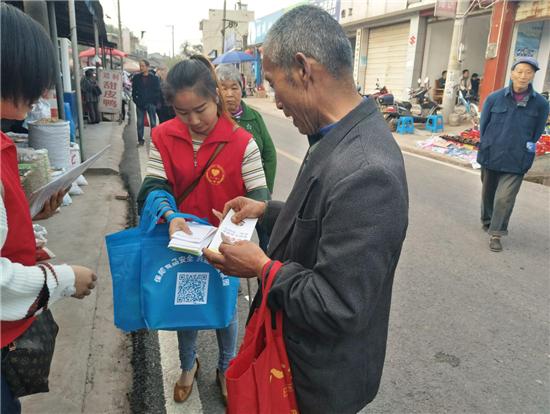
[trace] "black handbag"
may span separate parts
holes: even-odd
[[[47,308],[47,302],[49,298],[49,292],[45,283],[44,288],[46,293],[44,310],[23,334],[2,350],[2,357],[1,372],[15,398],[49,391],[48,379],[55,346],[56,338],[59,328],[53,317],[52,313]]]
[[[9,345],[7,354],[2,362],[2,374],[15,398],[49,391],[48,379],[55,346],[55,341],[59,328],[50,310],[44,310],[22,335]]]

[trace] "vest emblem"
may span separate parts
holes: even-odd
[[[206,177],[209,183],[213,185],[219,185],[224,181],[225,177],[225,172],[222,166],[218,164],[213,164],[208,170],[206,174]]]

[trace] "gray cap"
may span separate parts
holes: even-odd
[[[531,57],[519,57],[518,56],[512,65],[511,70],[514,70],[517,65],[521,63],[525,63],[531,65],[537,72],[540,68],[538,62],[535,58]]]

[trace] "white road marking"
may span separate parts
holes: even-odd
[[[448,163],[438,160],[421,155],[411,152],[402,149],[402,152],[407,155],[410,156],[425,160],[442,165],[448,167],[472,174],[478,175],[480,174],[480,170],[469,169],[467,168]]]
[[[465,172],[478,175],[480,174],[479,170],[470,169],[441,161],[407,151],[402,149],[403,153],[417,158],[425,160]],[[278,148],[276,148],[277,153],[294,162],[299,165],[301,165],[303,160],[288,153]]]
[[[176,403],[173,398],[173,389],[174,385],[181,373],[179,363],[178,342],[176,332],[168,331],[158,331],[159,344],[163,379],[164,395],[166,403],[165,407],[168,414],[177,413],[198,414],[202,414],[203,410],[197,381],[193,384],[193,389],[187,401],[183,403]]]
[[[301,166],[303,160],[288,153],[278,148],[276,148],[277,153],[278,153]]]

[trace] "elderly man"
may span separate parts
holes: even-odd
[[[484,104],[480,122],[481,140],[477,160],[482,167],[481,174],[482,185],[481,218],[483,229],[489,233],[490,237],[489,247],[491,251],[498,252],[502,251],[501,236],[508,234],[508,224],[524,175],[531,168],[535,155],[536,143],[544,130],[549,111],[548,101],[534,90],[531,83],[539,66],[537,61],[531,57],[521,57],[512,64],[510,85],[489,95]]]
[[[351,46],[340,25],[326,12],[316,7],[305,5],[293,9],[284,15],[272,26],[264,43],[264,75],[274,90],[277,107],[290,117],[300,132],[308,136],[310,146],[287,203],[272,201],[265,203],[238,197],[224,206],[236,210],[235,222],[247,217],[258,217],[271,235],[267,256],[253,243],[222,244],[219,255],[204,251],[207,258],[226,273],[243,277],[262,277],[262,267],[272,260],[284,262],[269,293],[268,304],[273,311],[283,311],[285,343],[291,366],[298,405],[301,413],[355,413],[374,399],[379,387],[384,362],[393,279],[408,225],[408,193],[402,155],[373,100],[362,100],[356,90],[353,77]]]

